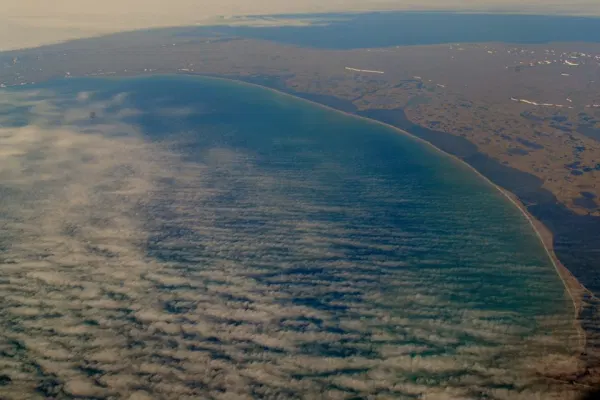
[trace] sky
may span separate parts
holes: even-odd
[[[351,12],[375,10],[436,10],[518,12],[541,14],[559,14],[600,16],[600,3],[596,0],[572,0],[568,2],[561,0],[299,0],[295,1],[279,0],[218,0],[106,0],[100,1],[84,0],[3,0],[0,9],[0,51],[19,48],[31,47],[78,38],[95,36],[107,33],[157,27],[213,23],[219,16],[233,16],[286,13]]]

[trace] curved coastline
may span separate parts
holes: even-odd
[[[554,252],[552,231],[535,218],[534,214],[530,214],[527,209],[527,203],[521,203],[518,197],[498,184],[494,183],[493,178],[489,178],[468,162],[464,160],[461,156],[450,153],[430,142],[427,139],[414,134],[410,130],[406,130],[385,122],[362,115],[357,115],[352,111],[344,111],[313,100],[305,99],[292,93],[287,93],[283,91],[257,84],[253,84],[237,80],[220,77],[209,77],[216,82],[212,83],[219,88],[228,100],[231,95],[228,91],[228,87],[232,93],[237,93],[238,89],[242,93],[254,93],[253,90],[260,89],[267,90],[277,96],[271,100],[293,109],[292,112],[296,112],[295,110],[298,105],[302,109],[302,103],[295,105],[286,101],[286,97],[289,100],[299,99],[307,101],[306,106],[314,105],[313,110],[310,114],[317,112],[316,116],[321,116],[316,107],[335,112],[339,117],[344,118],[344,116],[355,117],[359,119],[343,122],[349,126],[357,123],[359,127],[363,122],[367,124],[361,129],[356,129],[356,137],[363,139],[365,136],[364,128],[368,131],[370,126],[376,130],[378,126],[382,128],[389,128],[382,132],[383,136],[388,135],[383,142],[387,144],[389,140],[393,140],[394,136],[398,138],[407,138],[399,142],[406,145],[415,144],[421,148],[417,153],[422,157],[423,150],[426,158],[428,153],[434,161],[439,155],[443,155],[443,158],[439,159],[432,165],[435,169],[440,161],[454,163],[446,165],[454,165],[457,169],[451,168],[455,173],[450,175],[460,178],[463,173],[468,173],[468,170],[462,167],[466,165],[471,170],[484,179],[484,181],[473,180],[476,189],[479,194],[475,193],[476,197],[481,195],[490,201],[488,207],[493,207],[492,210],[497,222],[493,226],[502,228],[503,221],[502,214],[509,216],[510,222],[517,222],[517,226],[512,223],[506,225],[520,233],[527,232],[527,226],[523,224],[523,220],[519,225],[517,214],[514,214],[507,203],[498,203],[498,196],[495,192],[487,190],[484,182],[493,186],[515,206],[516,206],[534,229],[538,242],[544,246],[544,250],[552,263],[568,293],[564,292],[556,278],[548,268],[549,267],[544,260],[544,256],[536,246],[535,239],[531,235],[530,230],[526,242],[535,251],[531,254],[538,260],[536,267],[543,266],[542,270],[538,272],[545,282],[549,282],[553,295],[550,297],[545,297],[547,301],[545,304],[551,304],[551,307],[557,306],[557,314],[548,314],[553,320],[546,321],[544,318],[537,318],[537,316],[546,315],[543,309],[538,313],[531,314],[527,320],[537,324],[537,332],[542,332],[542,337],[545,333],[554,338],[548,343],[552,343],[561,349],[561,353],[566,361],[564,365],[559,363],[551,367],[527,370],[523,372],[527,379],[531,379],[537,385],[548,385],[575,393],[592,389],[587,383],[587,379],[583,380],[579,378],[588,378],[587,370],[583,373],[581,369],[582,361],[582,352],[586,347],[586,336],[584,327],[577,318],[585,304],[585,288],[573,277]],[[247,111],[246,109],[251,110],[250,115],[258,116],[259,119],[264,120],[261,115],[262,111],[252,106],[253,100],[249,96],[249,102],[242,106],[242,110]],[[192,92],[196,90],[195,85],[201,88],[200,84],[194,82],[194,78],[188,79],[182,76],[183,79],[174,78],[172,74],[172,83],[183,84],[187,84],[194,88]],[[484,207],[484,211],[478,220],[487,225],[491,223]],[[518,286],[522,289],[518,292],[513,292],[516,298],[522,294],[530,291],[530,285],[525,286]],[[575,319],[571,319],[570,305],[565,295],[569,295],[574,307]],[[535,343],[533,349],[540,349],[539,345],[545,342],[537,340],[541,337],[536,335],[532,337]],[[552,322],[558,322],[560,325],[554,333],[550,328],[554,326]],[[268,92],[263,92],[263,95],[256,93],[257,98],[270,97]],[[550,365],[555,359],[540,358],[544,360],[544,364]],[[522,350],[528,347],[517,341],[517,347]],[[485,292],[485,296],[482,300],[482,304],[487,304],[486,296],[489,296],[489,292]],[[391,158],[397,158],[395,150],[390,153]],[[567,339],[556,344],[555,338]],[[448,192],[443,191],[442,194],[442,199],[446,198]],[[509,363],[507,371],[513,368],[513,364]],[[353,180],[357,177],[353,174],[348,177]],[[341,141],[346,141],[346,137],[342,134]],[[506,243],[511,243],[510,236],[507,236],[508,242]],[[161,75],[166,78],[165,81],[169,80],[169,76]],[[527,254],[527,246],[522,249]],[[544,302],[540,302],[540,306],[544,308]],[[141,77],[140,81],[144,82],[145,77]],[[195,74],[197,78],[201,78],[200,74]],[[118,89],[127,91],[127,87]],[[534,283],[534,287],[539,287],[539,285],[535,285],[535,281],[530,281]],[[532,358],[534,362],[529,364],[534,364],[537,358]],[[359,145],[357,152],[362,152]],[[544,353],[540,351],[536,354],[542,355]],[[224,81],[225,85],[219,83],[219,81]],[[322,100],[326,102],[327,98],[325,96]],[[441,205],[441,209],[445,209],[445,205]],[[336,152],[336,147],[332,147],[333,151]],[[552,318],[560,315],[559,319]],[[508,259],[512,258],[509,252]],[[242,87],[236,89],[241,83]],[[281,101],[276,101],[278,96]],[[468,176],[463,178],[468,181]],[[457,181],[458,184],[462,186],[461,182]],[[329,116],[335,118],[335,114]],[[455,163],[455,161],[461,161],[461,163]],[[554,300],[557,300],[557,304],[554,304]],[[402,185],[397,188],[403,189]],[[544,292],[543,286],[540,291]],[[422,147],[421,143],[427,145]],[[191,74],[180,74],[183,75],[193,75]],[[203,79],[196,79],[201,82]],[[266,125],[269,125],[268,118]],[[206,86],[210,86],[208,81]],[[75,85],[74,89],[79,89]],[[247,86],[245,91],[243,86]],[[419,150],[415,147],[414,151]],[[370,161],[376,161],[375,158]],[[396,168],[395,171],[401,171]],[[467,193],[472,191],[468,189]],[[521,303],[525,305],[530,303]],[[382,190],[387,191],[384,187]],[[152,110],[149,114],[153,114]],[[454,189],[450,187],[446,189]],[[396,136],[399,134],[403,136]],[[409,145],[408,148],[412,149]]]
[[[582,354],[585,350],[587,343],[587,336],[579,318],[584,306],[584,296],[588,294],[594,296],[592,292],[579,282],[571,272],[559,259],[554,251],[553,234],[544,224],[529,212],[524,204],[520,201],[516,195],[498,185],[473,166],[458,156],[443,150],[427,140],[401,128],[374,118],[352,112],[347,106],[345,110],[331,105],[321,103],[317,100],[300,96],[294,93],[247,80],[234,77],[227,77],[189,73],[181,73],[176,75],[207,77],[213,79],[235,82],[257,87],[274,92],[278,94],[303,100],[322,108],[383,126],[393,130],[425,145],[442,155],[451,159],[470,169],[480,178],[497,190],[514,206],[519,209],[530,225],[543,246],[545,251],[563,284],[573,304],[574,312],[574,326],[578,333],[579,349]]]

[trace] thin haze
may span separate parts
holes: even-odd
[[[215,19],[221,16],[235,16],[265,14],[329,12],[352,12],[374,10],[441,10],[518,12],[540,14],[600,15],[600,3],[595,0],[575,0],[568,2],[560,0],[420,0],[301,0],[295,1],[205,0],[105,0],[100,2],[89,0],[56,0],[51,2],[44,0],[2,0],[0,12],[0,50],[30,47],[77,38],[93,36],[114,32],[156,27],[214,23]]]

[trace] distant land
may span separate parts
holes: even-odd
[[[600,18],[569,16],[505,14],[454,13],[441,12],[376,12],[352,15],[342,14],[290,15],[278,15],[253,18],[254,24],[239,24],[215,26],[202,26],[183,32],[185,36],[204,35],[218,33],[223,35],[273,41],[279,43],[326,49],[349,49],[449,43],[470,43],[503,42],[525,44],[560,42],[600,42]],[[309,24],[268,26],[269,21],[311,20],[315,23]],[[267,26],[260,26],[261,19]]]
[[[317,16],[333,22],[302,27],[189,27],[125,33],[26,50],[0,53],[0,83],[6,87],[61,78],[89,76],[125,76],[167,74],[186,74],[224,77],[258,84],[320,103],[343,111],[377,120],[407,131],[467,163],[498,186],[511,193],[538,224],[547,247],[583,288],[578,292],[581,302],[580,318],[589,338],[585,358],[589,366],[586,376],[575,378],[593,380],[598,378],[598,319],[597,297],[600,293],[600,86],[600,18],[422,13],[370,13],[345,17],[339,14]]]
[[[193,0],[150,1],[144,0],[107,0],[100,2],[85,0],[63,0],[52,2],[37,0],[4,0],[0,12],[0,50],[25,48],[114,33],[155,28],[191,25],[247,25],[289,26],[314,23],[314,14],[335,13],[361,13],[377,11],[419,11],[477,13],[494,13],[530,15],[534,14],[584,16],[600,16],[600,4],[594,0],[573,0],[566,2],[559,0],[484,0],[474,1],[454,0],[365,0],[326,1],[316,0],[278,1],[230,0],[213,1]],[[301,14],[309,16],[300,21],[295,17]],[[284,15],[291,15],[293,20],[280,17]]]

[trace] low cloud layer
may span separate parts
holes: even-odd
[[[135,126],[122,123],[122,117],[139,111],[116,107],[127,97],[126,93],[99,102],[92,93],[79,93],[67,109],[49,92],[1,93],[0,110],[27,109],[27,123],[16,121],[13,113],[0,113],[0,248],[0,397],[8,399],[40,398],[211,399],[288,398],[390,398],[457,399],[489,397],[495,399],[567,399],[576,396],[571,389],[544,379],[543,375],[576,370],[581,367],[571,351],[578,343],[563,314],[540,317],[538,331],[518,311],[485,309],[468,295],[482,285],[461,266],[443,270],[434,250],[440,234],[434,230],[420,236],[378,225],[369,211],[349,204],[335,207],[323,201],[329,190],[289,169],[271,175],[257,166],[254,154],[219,146],[202,149],[202,162],[189,162],[173,151],[177,144],[149,142]],[[529,291],[544,290],[548,265],[515,265],[505,253],[509,273],[531,282]],[[522,295],[510,288],[493,288],[506,297]],[[564,301],[564,293],[556,293],[557,301]],[[385,193],[371,193],[385,201]],[[480,272],[491,266],[482,261]]]

